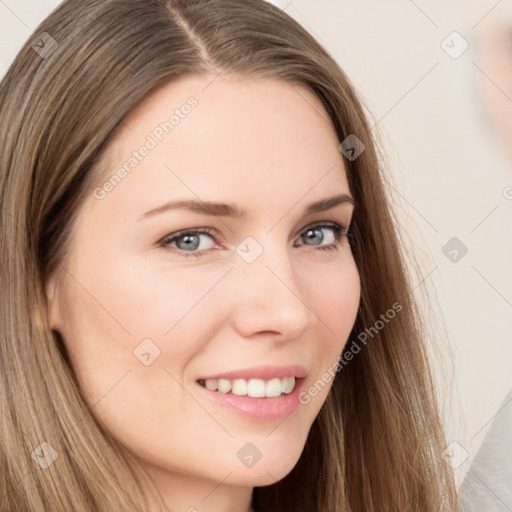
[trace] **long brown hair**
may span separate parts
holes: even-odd
[[[312,426],[301,459],[283,480],[254,490],[254,507],[264,512],[362,512],[455,510],[456,498],[452,472],[440,455],[445,446],[423,339],[422,319],[412,296],[397,225],[385,187],[381,156],[362,102],[348,78],[324,48],[286,13],[262,0],[65,0],[45,19],[19,53],[0,85],[0,192],[1,196],[0,229],[2,256],[0,338],[1,432],[0,441],[0,507],[8,512],[123,511],[145,511],[145,494],[141,475],[131,469],[113,440],[98,424],[82,396],[58,334],[48,329],[45,287],[66,253],[69,232],[83,199],[91,190],[97,169],[96,162],[125,116],[157,87],[188,74],[215,76],[220,73],[238,73],[252,78],[271,77],[309,88],[318,96],[331,119],[340,142],[354,134],[365,147],[357,159],[345,154],[348,183],[357,205],[352,222],[352,251],[360,274],[362,291],[359,311],[346,351],[358,340],[360,351],[337,371],[332,390]],[[34,462],[41,450],[47,454],[51,446],[58,458],[44,469]],[[376,323],[392,308],[394,316],[382,328]],[[372,339],[362,347],[363,332]]]

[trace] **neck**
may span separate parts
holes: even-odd
[[[149,472],[153,481],[157,487],[166,506],[171,510],[181,510],[189,512],[256,512],[251,505],[252,501],[253,487],[246,487],[227,485],[217,481],[194,479],[189,476],[169,473],[153,467]],[[156,512],[161,510],[156,500],[148,512]]]

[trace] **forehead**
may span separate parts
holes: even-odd
[[[195,195],[205,200],[232,199],[233,194],[263,198],[270,194],[297,201],[301,195],[316,188],[315,197],[332,191],[349,192],[342,157],[338,147],[339,142],[331,121],[319,98],[304,86],[268,78],[254,78],[233,75],[216,77],[187,76],[161,87],[144,100],[124,121],[121,127],[108,146],[101,167],[100,186],[119,173],[122,179],[114,179],[109,191],[109,199],[130,198],[135,206],[145,195],[147,203],[167,195]]]

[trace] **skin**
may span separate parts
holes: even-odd
[[[348,240],[342,236],[337,246],[332,228],[320,229],[316,244],[305,239],[310,224],[329,221],[348,228],[354,209],[349,202],[305,217],[304,208],[316,200],[350,192],[335,131],[320,101],[307,89],[273,79],[252,79],[231,75],[220,78],[189,76],[162,87],[147,98],[129,115],[103,155],[100,185],[140,147],[154,128],[193,95],[199,103],[103,200],[88,194],[72,230],[68,257],[48,287],[52,329],[61,332],[82,390],[93,413],[123,448],[153,477],[168,506],[177,511],[248,512],[253,487],[268,485],[286,476],[298,461],[311,426],[327,396],[333,381],[284,420],[249,419],[205,399],[195,380],[203,376],[266,364],[302,364],[308,372],[304,390],[311,386],[331,367],[344,347],[354,323],[360,299],[360,279]],[[202,215],[186,210],[172,210],[137,221],[144,213],[173,199],[197,199],[235,203],[250,212],[246,219]],[[165,248],[158,243],[168,235],[188,228],[212,227],[221,240],[200,235],[199,257],[184,257],[183,238]],[[264,250],[253,263],[247,263],[235,251],[238,244],[251,235]],[[160,349],[160,356],[146,367],[132,351],[148,337]],[[249,441],[257,446],[263,457],[249,469],[235,455]],[[335,245],[337,250],[319,250],[319,246]]]

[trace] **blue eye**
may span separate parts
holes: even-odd
[[[204,250],[208,250],[208,247],[202,247],[198,252],[197,250],[201,245],[201,237],[208,237],[215,242],[218,242],[214,230],[207,228],[202,228],[186,231],[184,231],[169,235],[162,240],[161,244],[166,248],[172,248],[170,244],[175,244],[175,246],[178,250],[178,254],[182,255],[186,257],[191,256],[200,256]]]
[[[349,230],[335,223],[318,224],[308,227],[301,235],[300,239],[307,241],[311,241],[313,246],[318,246],[317,249],[324,250],[337,250],[339,245],[344,237],[349,238]],[[324,231],[326,230],[330,231],[330,243],[325,246],[325,238]],[[306,244],[298,244],[302,246]]]
[[[194,256],[201,256],[207,251],[214,248],[216,244],[220,243],[220,239],[215,230],[208,228],[199,228],[201,229],[186,230],[171,234],[161,240],[160,245],[166,249],[169,249],[181,256],[185,257]],[[299,237],[300,243],[297,245],[310,245],[319,250],[337,250],[345,237],[348,240],[350,236],[349,229],[343,227],[336,223],[318,223],[306,228]],[[210,239],[213,243],[209,246],[207,242],[205,247],[201,242],[201,238]]]

